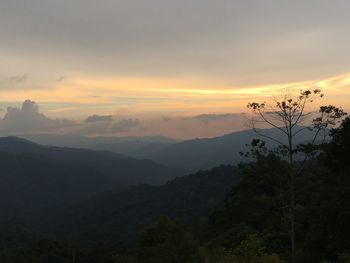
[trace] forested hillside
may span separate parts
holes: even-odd
[[[234,167],[223,166],[212,170],[177,179],[161,187],[137,186],[121,191],[106,193],[78,206],[62,210],[62,218],[56,216],[58,232],[54,235],[59,239],[43,239],[45,235],[33,232],[23,227],[2,224],[8,231],[2,231],[2,247],[0,255],[1,262],[56,262],[100,262],[211,262],[216,263],[239,262],[289,262],[289,244],[288,197],[289,166],[288,162],[273,152],[266,150],[264,145],[256,141],[251,145],[256,160],[240,165],[240,176]],[[347,118],[340,128],[332,130],[332,141],[321,145],[318,149],[318,154],[304,165],[303,171],[296,179],[296,238],[298,262],[348,262],[350,255],[350,245],[348,236],[350,229],[350,182],[349,178],[350,168],[350,118]],[[120,237],[135,237],[134,241],[124,245],[120,243]],[[151,223],[141,231],[136,231],[145,223]],[[157,219],[160,214],[168,216]],[[9,233],[12,228],[16,235]]]
[[[0,140],[0,149],[4,152],[10,153],[16,158],[17,154],[21,154],[41,156],[62,165],[66,163],[77,166],[84,167],[98,172],[109,179],[111,183],[109,188],[130,186],[134,184],[145,183],[153,185],[162,184],[175,177],[185,175],[188,171],[169,167],[156,163],[150,160],[140,160],[107,151],[101,151],[85,149],[80,149],[63,147],[45,146],[39,145],[26,140],[15,137],[2,137]],[[47,170],[46,173],[48,177],[52,170]]]
[[[64,233],[73,233],[85,241],[98,239],[107,240],[115,240],[132,242],[137,232],[141,229],[143,225],[150,223],[157,219],[161,215],[166,215],[173,218],[177,218],[187,224],[206,216],[223,206],[225,196],[229,191],[232,185],[236,184],[240,179],[239,171],[236,167],[230,166],[221,166],[208,171],[201,171],[197,173],[175,179],[161,186],[138,185],[123,190],[113,191],[98,196],[78,205],[62,209],[61,219],[57,221],[57,214],[53,218],[49,218],[49,221],[56,222],[58,230],[57,235]]]
[[[245,149],[247,144],[249,144],[253,138],[260,138],[258,134],[252,130],[248,129],[240,132],[236,132],[217,137],[194,139],[181,141],[160,137],[114,137],[110,138],[100,137],[88,137],[69,135],[26,134],[20,136],[27,138],[44,145],[53,145],[63,147],[83,148],[104,151],[110,151],[118,154],[141,159],[149,159],[164,165],[194,172],[201,169],[203,170],[212,168],[224,164],[229,165],[233,164],[237,165],[239,162],[245,160],[238,154]],[[303,143],[312,140],[314,133],[306,129],[298,137],[297,143]],[[276,128],[271,129],[260,129],[263,133],[280,140],[284,139]],[[277,145],[272,142],[268,146],[272,148]]]

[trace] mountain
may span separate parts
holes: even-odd
[[[276,143],[270,141],[257,135],[253,130],[242,131],[224,135],[219,137],[195,139],[182,141],[178,141],[163,137],[110,137],[96,137],[92,138],[74,135],[25,135],[45,144],[61,146],[78,147],[79,146],[90,149],[106,150],[142,159],[149,159],[167,166],[175,167],[192,171],[203,170],[212,168],[222,164],[238,164],[242,159],[239,153],[247,151],[246,145],[251,143],[253,138],[259,138],[265,140],[271,148],[276,147]],[[296,136],[296,143],[304,143],[312,140],[314,134],[306,129]],[[260,132],[277,139],[284,141],[283,134],[276,129],[261,129]]]
[[[113,181],[96,170],[90,167],[80,165],[70,161],[58,160],[51,159],[45,156],[33,153],[29,153],[17,154],[5,152],[0,152],[0,165],[1,169],[0,180],[0,208],[1,214],[0,219],[9,218],[20,218],[21,221],[34,216],[40,211],[45,211],[46,209],[78,202],[111,188]]]
[[[239,153],[245,152],[249,149],[245,146],[250,144],[253,138],[259,138],[266,141],[271,148],[276,147],[276,143],[270,141],[262,137],[258,136],[256,132],[252,130],[244,130],[246,131],[237,132],[225,135],[220,137],[188,140],[176,143],[165,148],[148,157],[151,159],[162,164],[194,171],[202,169],[208,169],[223,164],[238,164],[242,159]],[[296,143],[305,143],[311,141],[315,133],[305,129],[296,138]],[[276,129],[265,129],[259,131],[262,133],[281,141],[285,141],[285,139],[281,133],[281,132]]]
[[[4,137],[0,139],[0,151],[17,154],[30,153],[41,155],[54,160],[59,160],[95,170],[110,179],[116,187],[124,187],[130,185],[144,183],[155,185],[164,183],[173,178],[186,174],[187,172],[183,170],[167,167],[150,160],[139,160],[111,152],[107,151],[100,151],[85,149],[78,149],[62,147],[44,146],[22,139],[15,137]]]
[[[28,140],[16,137],[11,136],[9,137],[0,137],[0,150],[5,152],[16,153],[34,153],[39,154],[55,159],[65,159],[77,161],[81,160],[86,161],[90,160],[92,161],[99,160],[103,160],[107,158],[112,159],[127,159],[127,157],[119,154],[106,151],[97,151],[86,149],[71,148],[65,147],[47,146],[43,146],[39,144],[32,142]]]
[[[102,150],[107,150],[122,154],[136,158],[142,159],[144,158],[148,158],[156,153],[161,151],[174,143],[175,142],[170,142],[148,141],[140,140],[137,138],[129,140],[107,143],[109,142],[102,142],[96,143],[91,146],[91,149]]]
[[[59,216],[55,210],[52,217],[46,218],[47,222],[41,225],[47,225],[53,222],[56,224],[55,228],[59,237],[63,233],[69,236],[71,232],[77,237],[85,241],[92,240],[131,240],[140,228],[145,224],[152,222],[161,215],[165,215],[178,218],[187,223],[208,215],[217,209],[223,206],[226,194],[230,191],[231,187],[239,181],[240,176],[237,168],[232,166],[221,166],[208,171],[201,171],[194,174],[174,179],[164,185],[160,186],[138,185],[125,189],[113,191],[100,195],[78,205],[70,207],[60,211]]]
[[[20,137],[43,145],[48,145],[62,147],[84,148],[98,150],[105,150],[136,158],[142,159],[147,158],[151,155],[175,143],[180,142],[177,140],[161,136],[129,137],[89,137],[71,134],[57,135],[59,134],[21,134]]]
[[[0,141],[0,202],[1,220],[8,217],[23,218],[35,218],[35,214],[41,211],[79,202],[103,192],[136,184],[145,183],[152,185],[162,184],[175,177],[185,175],[185,171],[164,166],[149,160],[138,160],[110,152],[104,151],[43,146],[26,140],[13,137],[2,137]]]
[[[99,151],[47,146],[43,146],[26,140],[13,137],[0,138],[0,165],[1,169],[0,180],[0,224],[17,224],[32,233],[61,237],[69,236],[73,233],[79,238],[86,240],[112,239],[117,240],[130,240],[140,227],[147,223],[151,222],[162,214],[180,218],[187,222],[206,216],[223,205],[223,201],[226,194],[239,179],[237,168],[230,166],[221,166],[209,171],[201,171],[188,176],[184,176],[184,171],[163,166],[148,160],[137,160],[106,151]]]

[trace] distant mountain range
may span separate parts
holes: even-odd
[[[194,171],[202,169],[208,169],[223,164],[237,164],[241,161],[247,160],[240,156],[240,152],[245,152],[249,150],[247,147],[255,137],[266,141],[269,148],[273,148],[277,146],[276,143],[258,135],[254,130],[245,130],[245,131],[237,132],[225,135],[220,137],[200,139],[196,139],[179,142],[169,146],[149,156],[150,159],[163,164],[184,169],[188,169]],[[314,136],[314,132],[305,129],[295,137],[295,144],[311,142]],[[269,136],[287,144],[287,140],[283,134],[277,129],[263,129],[258,132]]]
[[[217,164],[237,163],[240,159],[239,152],[246,150],[245,145],[258,136],[252,131],[244,131],[215,138],[199,139],[177,142],[161,138],[127,138],[121,139],[125,145],[137,145],[133,150],[137,150],[140,141],[151,148],[152,143],[167,145],[162,148],[145,151],[150,159],[137,159],[115,152],[52,146],[45,146],[17,137],[0,137],[0,209],[1,213],[0,222],[17,222],[21,225],[25,224],[32,230],[42,233],[49,233],[58,237],[70,236],[72,233],[83,240],[98,240],[102,239],[121,240],[130,240],[142,225],[149,223],[162,214],[180,218],[185,221],[195,220],[208,215],[223,205],[224,197],[240,177],[238,170],[234,166]],[[120,140],[116,138],[88,138],[82,137],[80,142],[96,143],[95,147],[111,147],[108,142]],[[261,131],[280,140],[284,139],[277,130],[272,129]],[[297,142],[308,142],[313,134],[306,130],[301,135]],[[219,167],[206,171],[199,171],[188,176],[184,176],[190,170],[206,169],[214,166]],[[69,145],[68,139],[73,137],[65,136],[62,144]],[[49,144],[55,144],[55,135],[49,135],[54,137]],[[118,146],[115,151],[124,149]],[[272,148],[276,144],[270,144]]]
[[[209,171],[201,171],[184,177],[186,171],[167,167],[148,160],[139,160],[111,152],[51,146],[44,146],[16,137],[2,137],[0,141],[0,165],[1,169],[0,178],[0,225],[6,225],[9,221],[14,232],[18,231],[17,226],[32,233],[61,237],[68,237],[72,234],[84,240],[130,240],[144,224],[151,222],[162,214],[180,218],[187,222],[206,216],[223,205],[224,197],[235,183],[239,181],[239,174],[237,168],[230,166],[221,166]],[[8,230],[6,235],[12,236],[12,231]],[[2,237],[0,226],[0,240]]]
[[[57,206],[75,203],[99,193],[109,190],[139,184],[160,185],[176,177],[185,175],[186,171],[165,166],[149,160],[139,160],[106,151],[102,151],[44,146],[22,139],[14,137],[2,137],[0,141],[0,204],[1,216],[12,216],[30,214],[39,209],[46,209]]]
[[[213,138],[194,139],[183,141],[178,141],[163,137],[128,137],[124,138],[114,137],[109,138],[105,137],[100,137],[92,138],[80,136],[64,135],[24,135],[28,138],[41,143],[62,146],[77,147],[82,147],[92,149],[106,150],[140,159],[149,159],[168,166],[195,171],[202,169],[208,169],[223,164],[237,164],[242,159],[239,153],[247,150],[246,145],[250,143],[253,138],[260,138],[253,130],[244,130],[246,131],[237,132]],[[306,129],[296,137],[296,143],[304,143],[312,140],[314,134]],[[286,140],[280,132],[276,129],[265,129],[260,131],[265,134],[280,140]],[[276,147],[275,143],[261,137],[266,141],[270,147]]]
[[[44,145],[63,147],[84,148],[89,149],[110,151],[132,157],[142,159],[149,158],[151,155],[156,153],[179,141],[177,140],[161,136],[132,137],[89,137],[71,134],[58,135],[56,134],[23,134],[19,137]]]

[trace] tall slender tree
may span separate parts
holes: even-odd
[[[296,205],[295,196],[295,177],[301,174],[303,166],[309,155],[305,155],[304,161],[297,164],[295,162],[295,156],[298,148],[296,142],[296,138],[301,135],[304,130],[309,130],[314,132],[310,145],[313,146],[317,143],[317,140],[321,134],[325,135],[328,128],[337,124],[342,117],[347,114],[342,109],[331,105],[320,107],[318,113],[309,109],[309,104],[313,103],[315,99],[325,97],[319,88],[314,90],[306,90],[302,91],[296,96],[284,94],[281,99],[273,99],[271,103],[260,103],[254,102],[248,103],[247,107],[252,111],[253,115],[251,119],[251,126],[256,133],[260,136],[276,143],[282,151],[286,154],[290,167],[290,178],[289,182],[290,194],[289,216],[290,226],[291,256],[291,262],[296,263],[296,228],[295,223],[296,219],[295,210]],[[268,126],[277,129],[283,135],[281,138],[272,136],[265,133],[260,129],[259,125]]]

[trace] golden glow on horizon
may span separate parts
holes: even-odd
[[[350,108],[350,73],[325,79],[293,83],[277,84],[253,87],[233,87],[222,84],[217,85],[215,81],[206,81],[198,79],[171,79],[139,78],[127,78],[105,79],[101,78],[91,79],[82,77],[69,80],[58,85],[44,89],[17,89],[9,91],[0,91],[1,101],[22,101],[29,98],[41,103],[54,103],[81,104],[83,108],[92,105],[102,105],[104,112],[109,106],[109,112],[125,108],[132,112],[141,113],[145,111],[154,112],[185,112],[189,113],[222,112],[238,112],[245,111],[245,106],[248,101],[259,100],[279,94],[283,91],[294,92],[305,89],[321,88],[325,91],[327,103],[341,105],[345,108]],[[63,113],[72,113],[79,110],[79,106],[67,106],[66,108],[49,110],[50,112]],[[90,112],[97,113],[98,109],[94,107]]]

